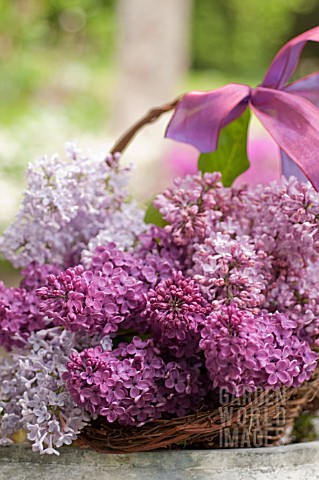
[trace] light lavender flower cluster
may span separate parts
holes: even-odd
[[[69,265],[79,260],[82,250],[85,250],[84,256],[89,256],[99,243],[115,235],[121,237],[122,246],[129,249],[134,243],[136,236],[144,230],[143,212],[135,202],[130,203],[128,199],[127,183],[130,167],[120,168],[119,163],[119,156],[97,157],[93,155],[86,155],[72,144],[67,147],[68,160],[60,159],[57,155],[39,159],[27,169],[27,187],[23,201],[14,223],[5,232],[1,242],[1,250],[4,255],[15,267],[24,267],[33,261],[40,264],[51,263],[59,265]]]
[[[319,268],[319,196],[311,187],[292,179],[257,188],[242,187],[224,188],[217,173],[190,176],[179,180],[154,201],[167,224],[163,228],[145,224],[140,210],[135,203],[128,200],[126,188],[127,170],[119,168],[119,156],[98,160],[85,157],[73,148],[69,163],[54,159],[42,160],[29,170],[29,187],[16,222],[5,234],[2,244],[3,251],[13,263],[25,267],[20,288],[0,287],[0,343],[11,352],[11,364],[0,367],[1,429],[2,443],[8,443],[15,430],[26,429],[34,450],[44,453],[57,453],[58,446],[71,443],[88,421],[101,417],[104,421],[125,426],[141,426],[147,422],[190,414],[200,408],[217,404],[221,388],[237,397],[249,392],[299,386],[310,378],[316,366],[317,354],[310,349],[319,332],[319,293],[317,286]]]
[[[33,450],[41,453],[58,454],[56,448],[70,444],[76,439],[79,432],[89,421],[89,414],[74,402],[62,380],[62,375],[72,349],[76,341],[75,336],[56,327],[32,333],[29,339],[29,349],[19,354],[14,354],[10,363],[1,366],[0,370],[1,388],[0,386],[2,414],[0,418],[1,432],[1,444],[11,443],[10,436],[22,428],[27,431],[27,437],[32,443]]]

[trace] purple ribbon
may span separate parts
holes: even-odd
[[[273,60],[260,86],[253,88],[247,85],[232,84],[207,92],[195,91],[188,93],[182,97],[167,128],[166,137],[185,143],[191,144],[204,154],[216,150],[220,129],[241,115],[248,106],[255,114],[278,145],[282,154],[283,171],[286,176],[292,174],[296,175],[301,179],[308,178],[318,192],[319,188],[319,114],[319,72],[305,77],[293,83],[287,84],[298,63],[300,55],[307,41],[319,42],[319,27],[315,27],[294,38],[282,47]]]

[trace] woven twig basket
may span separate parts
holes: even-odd
[[[298,388],[285,388],[275,391],[261,391],[239,398],[225,398],[209,409],[204,407],[197,413],[179,418],[154,421],[139,427],[123,427],[106,421],[104,417],[100,417],[85,427],[77,441],[78,446],[91,448],[99,452],[108,453],[128,453],[148,451],[165,448],[180,449],[187,447],[198,448],[227,448],[271,446],[278,445],[282,440],[288,430],[293,427],[294,421],[319,394],[319,368],[318,366],[310,381],[306,382]],[[139,121],[130,128],[118,141],[111,150],[111,154],[122,153],[138,131],[146,125],[155,121],[163,114],[172,110],[177,106],[179,99],[170,103],[151,110]]]

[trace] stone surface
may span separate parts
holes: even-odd
[[[312,442],[303,444],[281,447],[258,449],[179,451],[156,452],[125,455],[114,455],[98,454],[92,451],[67,448],[62,451],[60,457],[52,456],[43,456],[31,452],[29,448],[18,446],[0,448],[0,480],[86,480],[90,477],[94,480],[131,480],[135,479],[144,480],[208,480],[289,480],[319,480],[319,442]]]

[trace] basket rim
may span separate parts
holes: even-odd
[[[216,440],[228,430],[232,436],[243,433],[247,436],[259,442],[257,446],[272,446],[279,445],[288,428],[292,428],[295,420],[310,402],[319,396],[319,366],[317,366],[312,378],[297,388],[292,387],[271,391],[262,391],[243,407],[236,398],[229,402],[219,406],[212,410],[200,411],[180,418],[162,419],[147,423],[140,427],[122,427],[118,425],[110,424],[101,416],[83,429],[76,442],[80,448],[90,448],[101,453],[111,453],[122,454],[167,449],[188,449],[195,446],[196,450],[202,446],[206,449],[216,448]],[[234,408],[232,416],[225,422],[221,422],[221,408],[229,409]],[[259,409],[257,415],[263,414],[265,419],[264,423],[260,423],[260,417],[256,419],[256,409]],[[278,418],[284,409],[284,423],[278,424]],[[219,448],[236,448],[236,445],[219,445]],[[240,421],[244,412],[245,422]],[[269,406],[269,400],[274,400],[273,404]]]

